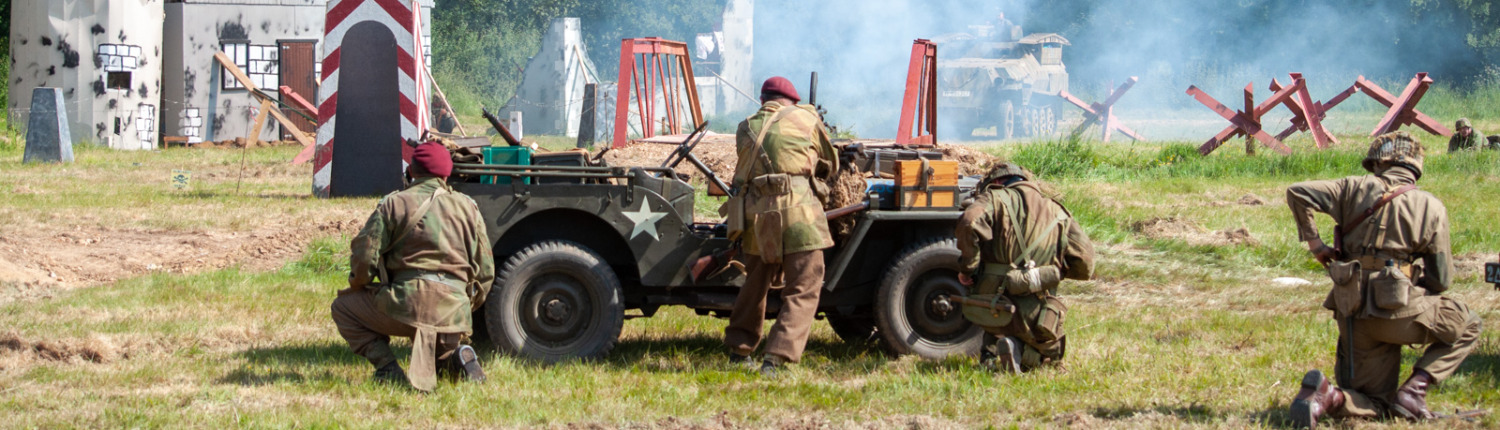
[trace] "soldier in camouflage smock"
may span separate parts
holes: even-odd
[[[737,237],[742,242],[747,278],[737,297],[725,336],[732,362],[747,362],[760,342],[768,292],[781,285],[782,306],[766,342],[762,373],[773,373],[781,364],[798,362],[802,355],[819,300],[824,273],[823,250],[832,246],[833,242],[823,210],[828,191],[824,180],[837,172],[836,154],[818,113],[810,106],[798,106],[799,97],[791,83],[781,76],[766,81],[762,88],[762,108],[740,124],[737,133],[737,164],[732,184],[736,196],[720,210],[728,219],[731,239]]]
[[[985,329],[985,347],[981,352],[981,361],[1004,372],[1022,372],[1042,364],[1060,362],[1065,353],[1066,341],[1063,325],[1067,309],[1057,294],[1057,287],[1062,279],[1089,280],[1093,274],[1094,252],[1090,238],[1061,204],[1043,194],[1027,170],[1009,163],[995,166],[975,191],[974,199],[961,216],[955,231],[960,255],[960,282],[971,287],[971,302],[963,305],[966,318]],[[990,307],[974,306],[972,302],[989,303]]]
[[[1287,189],[1287,200],[1302,241],[1307,241],[1310,252],[1327,267],[1334,286],[1323,306],[1333,311],[1340,332],[1335,367],[1339,388],[1332,387],[1320,369],[1307,372],[1291,407],[1293,421],[1301,427],[1313,427],[1322,415],[1370,418],[1389,414],[1412,419],[1433,418],[1424,401],[1428,387],[1451,376],[1474,347],[1481,330],[1481,320],[1463,304],[1441,294],[1450,288],[1453,270],[1446,208],[1435,196],[1415,188],[1423,170],[1423,148],[1411,135],[1400,131],[1379,136],[1372,143],[1362,166],[1372,175],[1296,183]],[[1411,376],[1398,387],[1403,345],[1429,345],[1412,368]],[[1335,230],[1337,250],[1324,245],[1313,216],[1317,212],[1329,214],[1339,226]]]
[[[1477,130],[1473,129],[1471,121],[1466,118],[1461,118],[1455,124],[1455,132],[1450,138],[1448,148],[1448,153],[1466,150],[1495,149],[1500,149],[1497,145],[1491,143],[1486,139],[1482,133]]]
[[[486,297],[495,274],[486,229],[474,200],[451,189],[445,182],[452,169],[451,153],[438,142],[429,142],[416,147],[409,172],[413,182],[407,189],[384,196],[358,235],[351,241],[351,271],[348,288],[340,291],[332,306],[332,315],[339,331],[354,352],[365,357],[376,367],[376,379],[398,381],[406,378],[389,346],[389,336],[413,337],[410,384],[421,391],[431,391],[435,385],[435,372],[442,371],[476,381],[485,379],[473,348],[460,344],[471,332],[471,316]]]

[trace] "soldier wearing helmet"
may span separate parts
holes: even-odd
[[[1449,288],[1453,271],[1446,209],[1436,197],[1415,187],[1423,172],[1423,147],[1410,134],[1398,131],[1375,138],[1362,165],[1371,175],[1295,183],[1287,189],[1287,200],[1302,239],[1315,258],[1326,266],[1335,285],[1322,306],[1333,311],[1341,334],[1335,364],[1337,389],[1320,370],[1308,371],[1290,408],[1295,423],[1301,427],[1313,427],[1321,416],[1368,418],[1391,414],[1409,419],[1432,419],[1425,397],[1429,386],[1450,377],[1474,347],[1481,330],[1480,319],[1465,305],[1441,294]],[[1429,345],[1413,367],[1410,377],[1398,386],[1402,345]],[[1315,211],[1330,215],[1336,222],[1333,248],[1324,244],[1314,219]]]
[[[1473,150],[1484,149],[1487,145],[1484,137],[1482,133],[1473,129],[1472,124],[1468,118],[1460,118],[1455,124],[1455,132],[1450,138],[1448,148],[1448,152],[1455,152],[1463,150]]]
[[[1065,352],[1064,320],[1066,307],[1057,295],[1057,288],[1062,279],[1088,280],[1092,276],[1094,255],[1092,241],[1064,207],[1041,191],[1029,171],[1018,165],[1003,163],[992,168],[975,191],[974,199],[961,216],[955,231],[962,269],[959,274],[960,282],[971,289],[972,294],[964,302],[964,317],[985,329],[985,346],[981,351],[981,362],[998,370],[1013,373],[1029,370],[1041,364],[1059,363]]]

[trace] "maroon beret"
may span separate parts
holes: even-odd
[[[779,76],[775,76],[765,81],[761,89],[761,94],[778,94],[790,99],[795,103],[800,102],[800,98],[793,84],[786,78]]]
[[[429,141],[419,145],[414,149],[411,162],[413,166],[418,167],[433,176],[448,178],[451,174],[453,167],[452,156],[448,149],[441,143],[434,141]]]

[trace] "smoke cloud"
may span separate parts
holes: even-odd
[[[1108,85],[1136,75],[1141,80],[1117,106],[1119,115],[1165,119],[1177,116],[1213,116],[1184,92],[1195,84],[1228,105],[1238,106],[1244,85],[1254,82],[1258,100],[1267,97],[1271,78],[1289,85],[1288,72],[1304,72],[1315,100],[1326,100],[1346,88],[1361,74],[1380,83],[1395,94],[1416,72],[1430,72],[1440,83],[1469,78],[1484,66],[1465,43],[1469,19],[1451,6],[1370,0],[1263,0],[1207,1],[1190,0],[928,1],[902,0],[829,1],[761,0],[756,3],[755,80],[781,74],[793,80],[804,93],[810,72],[820,72],[818,101],[829,109],[829,121],[867,137],[889,138],[895,136],[912,40],[971,31],[971,26],[989,24],[1000,11],[1027,33],[1060,33],[1073,43],[1062,51],[1070,76],[1070,92],[1089,100],[1102,100]],[[1350,107],[1374,104],[1358,94]],[[939,60],[954,58],[939,44]],[[940,129],[940,139],[951,140],[951,134]],[[1223,125],[1209,122],[1203,127],[1216,128]]]

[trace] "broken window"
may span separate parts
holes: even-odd
[[[106,88],[114,90],[123,90],[128,91],[131,89],[132,79],[132,72],[107,72],[106,79]]]
[[[260,88],[277,88],[279,84],[279,47],[272,45],[253,45],[246,41],[233,41],[222,43],[223,51],[247,76],[254,85]],[[246,88],[225,68],[222,72],[223,78],[221,84],[221,89],[242,89]]]
[[[132,72],[139,66],[139,59],[142,55],[141,48],[135,45],[107,44],[99,44],[97,52],[99,63],[106,73],[106,88],[113,90],[119,90],[130,91],[132,84]]]

